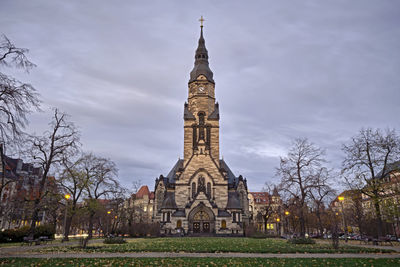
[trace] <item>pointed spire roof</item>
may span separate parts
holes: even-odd
[[[201,30],[200,37],[198,43],[198,48],[196,49],[195,58],[195,62],[194,67],[190,74],[190,78],[189,83],[193,82],[197,79],[199,75],[204,75],[207,79],[210,82],[214,83],[213,77],[213,73],[209,67],[208,56],[208,52],[205,45],[205,40],[203,36],[203,25],[201,25]]]

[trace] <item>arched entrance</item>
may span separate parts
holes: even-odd
[[[193,234],[204,234],[213,233],[215,228],[215,217],[211,209],[207,207],[202,203],[199,204],[199,205],[192,210],[189,214],[189,228]]]

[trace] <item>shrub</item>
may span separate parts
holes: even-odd
[[[15,229],[9,229],[2,232],[0,232],[0,243],[9,242],[22,242],[24,237],[28,236],[29,234],[30,226],[23,226],[23,227]],[[51,239],[54,239],[55,229],[52,225],[40,225],[42,226],[37,226],[35,229],[34,238],[37,238],[41,236],[46,236]]]
[[[0,242],[22,242],[24,237],[28,235],[30,227],[29,226],[25,226],[17,229],[9,229],[2,232],[1,233],[0,238]]]
[[[46,236],[50,239],[54,239],[55,231],[55,230],[54,226],[49,224],[44,224],[46,225],[41,225],[36,227],[35,230],[34,238],[37,238],[41,236]]]
[[[106,238],[104,241],[104,244],[122,244],[126,243],[126,239],[125,241],[122,237],[108,237],[110,238]]]
[[[160,227],[159,223],[133,223],[129,229],[129,231],[128,232],[130,237],[155,237],[159,236],[160,232]]]
[[[245,228],[245,235],[246,237],[257,238],[272,238],[277,237],[277,236],[270,233],[262,232],[264,231],[259,231],[255,225],[253,224],[247,224]]]
[[[313,239],[309,238],[293,238],[288,240],[288,243],[293,244],[314,244],[316,243]]]

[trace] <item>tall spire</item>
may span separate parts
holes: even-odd
[[[205,40],[203,36],[203,24],[204,20],[202,16],[199,21],[201,22],[200,29],[201,27],[200,37],[198,42],[198,46],[196,50],[194,67],[190,74],[190,78],[189,83],[190,83],[196,80],[199,75],[204,75],[207,79],[210,82],[214,83],[213,76],[213,74],[209,67],[208,56],[208,52],[205,45]]]

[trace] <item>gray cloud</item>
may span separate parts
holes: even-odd
[[[340,145],[357,132],[362,127],[399,127],[400,72],[400,22],[398,1],[254,1],[247,3],[240,1],[84,1],[19,1],[3,0],[0,5],[0,24],[4,33],[19,46],[30,48],[30,58],[39,66],[28,75],[17,71],[12,74],[35,85],[42,95],[46,112],[32,115],[29,130],[39,132],[45,128],[50,115],[47,107],[57,106],[69,113],[81,130],[84,149],[114,159],[120,170],[120,179],[127,186],[134,180],[140,180],[152,187],[154,178],[162,173],[166,175],[183,151],[183,104],[187,96],[187,85],[199,33],[197,18],[201,15],[206,16],[205,38],[216,83],[216,91],[221,113],[221,153],[236,174],[241,174],[248,178],[250,190],[260,190],[266,180],[276,180],[274,168],[279,164],[279,156],[285,154],[293,138],[306,137],[327,150],[327,155],[333,167],[339,167],[341,159]]]

